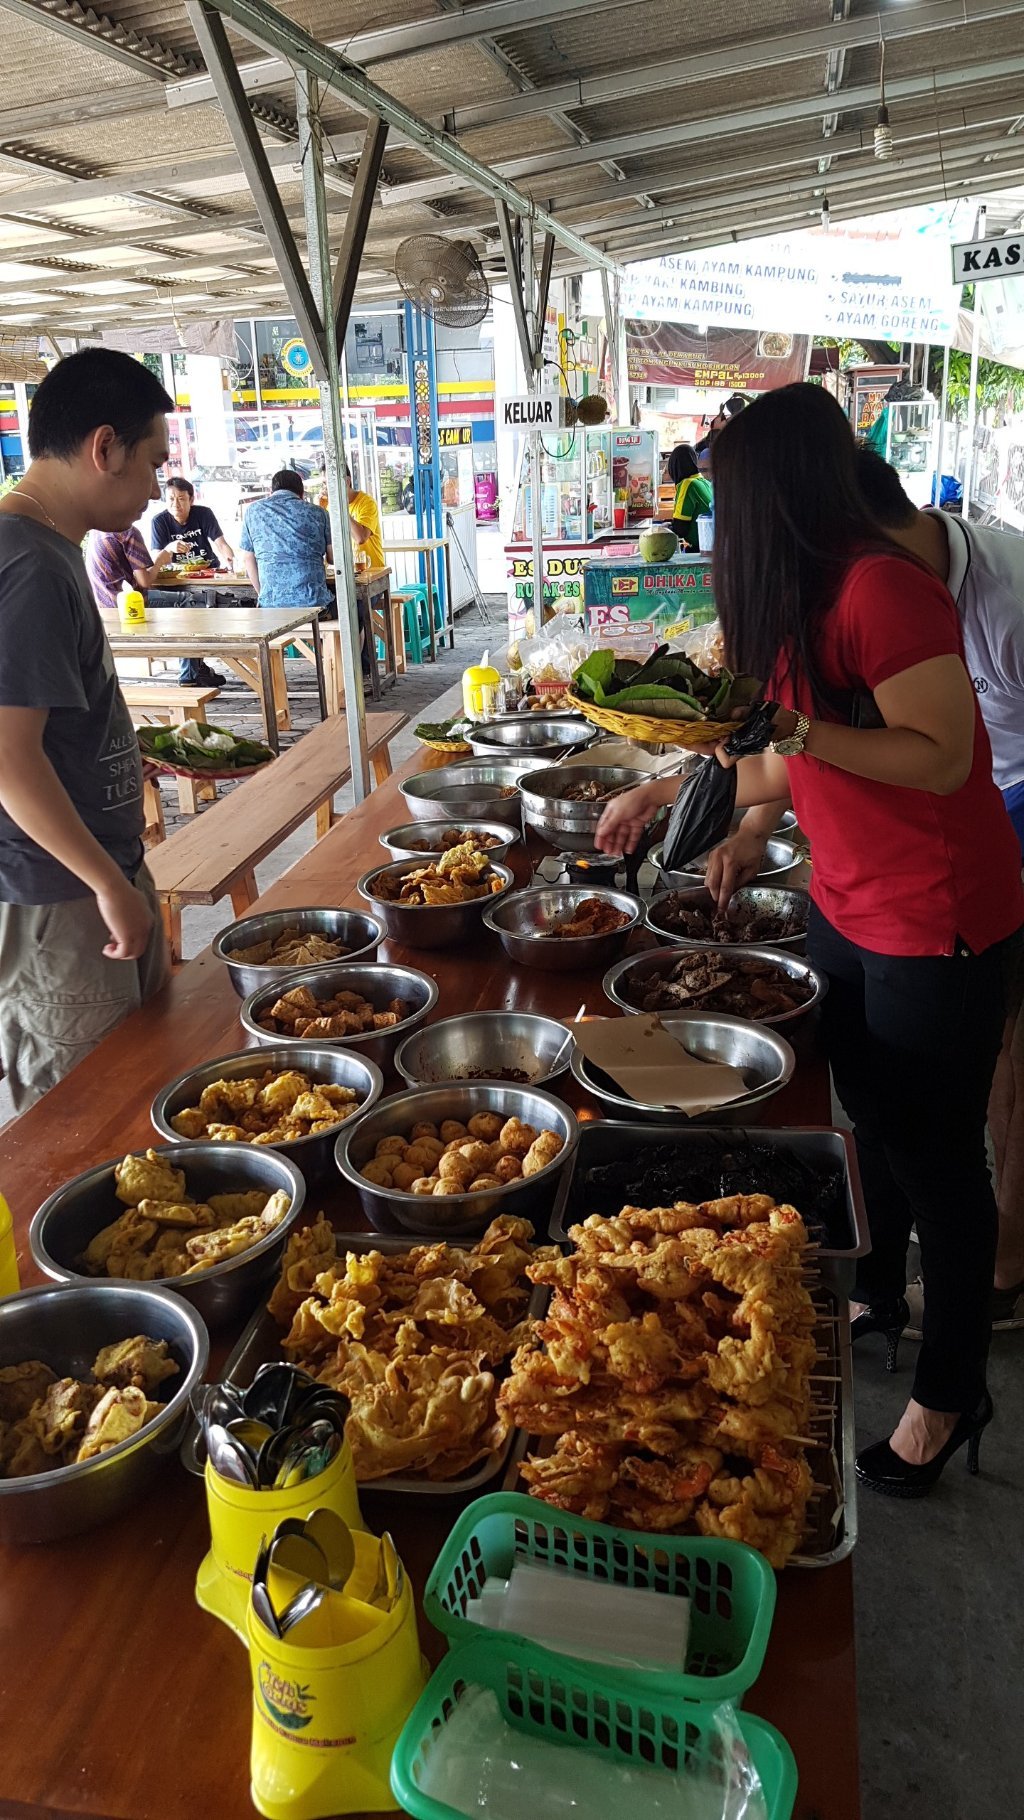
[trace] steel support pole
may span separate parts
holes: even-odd
[[[963,485],[962,516],[966,522],[969,518],[969,509],[974,477],[975,461],[975,442],[977,411],[977,395],[981,315],[979,294],[975,284],[968,400],[967,429],[967,449]],[[987,208],[985,204],[979,204],[974,238],[979,241],[985,239],[987,226]]]
[[[936,496],[934,502],[936,506],[940,505],[941,499],[945,430],[945,420],[948,403],[949,371],[950,363],[950,348],[948,342],[943,351],[943,361],[936,454]]]
[[[317,81],[301,69],[295,75],[307,247],[312,292],[326,330],[323,339],[326,372],[318,376],[324,440],[325,469],[334,564],[346,720],[354,801],[359,802],[369,793],[370,783],[360,652],[360,620],[349,525],[347,485],[345,480],[346,432],[340,392],[340,372],[337,344],[333,331],[334,305]],[[374,636],[368,614],[365,635],[368,640]]]
[[[522,261],[521,265],[523,309],[530,358],[526,368],[527,391],[533,396],[539,391],[539,373],[541,359],[542,326],[537,313],[537,281],[533,223],[528,218],[522,222]],[[533,589],[535,636],[540,634],[544,621],[544,584],[543,519],[541,499],[543,451],[541,431],[530,430],[531,484],[532,509],[531,524],[533,563]],[[585,500],[581,517],[584,529],[586,525]]]
[[[333,315],[337,348],[342,349],[346,337],[365,239],[374,202],[388,133],[387,124],[375,116],[368,121],[364,144],[346,217],[344,233],[333,281]]]

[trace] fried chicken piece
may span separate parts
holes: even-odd
[[[21,1421],[56,1380],[55,1372],[41,1360],[28,1360],[17,1364],[0,1368],[0,1423],[15,1424]]]
[[[114,1169],[116,1197],[128,1207],[135,1207],[144,1199],[166,1202],[181,1202],[185,1194],[185,1172],[172,1167],[166,1159],[150,1148],[142,1157],[129,1154]]]
[[[171,1117],[170,1124],[177,1134],[191,1141],[203,1136],[207,1128],[206,1115],[198,1108],[187,1108]]]
[[[290,1112],[299,1096],[309,1091],[312,1084],[305,1075],[290,1069],[267,1081],[257,1092],[258,1104],[269,1112],[279,1116]]]
[[[71,1377],[65,1377],[52,1383],[27,1416],[24,1426],[27,1432],[34,1433],[45,1453],[49,1455],[59,1454],[72,1440],[77,1441],[85,1429],[86,1423],[103,1392],[100,1387],[86,1384]]]
[[[177,1362],[168,1355],[168,1342],[152,1340],[143,1335],[136,1335],[129,1339],[113,1343],[101,1349],[93,1364],[93,1375],[100,1384],[122,1388],[130,1385],[151,1397],[163,1380],[175,1376],[179,1369]]]
[[[144,1200],[139,1203],[137,1211],[143,1220],[152,1222],[157,1229],[178,1228],[193,1230],[204,1230],[216,1224],[216,1216],[211,1206],[202,1203]]]

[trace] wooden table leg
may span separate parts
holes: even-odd
[[[380,748],[370,756],[376,784],[383,784],[392,774],[392,766],[389,748],[385,746]]]
[[[447,630],[450,649],[454,649],[455,640],[454,631],[454,599],[452,583],[450,545],[445,541],[444,550],[445,581],[446,585],[444,610],[442,626],[442,633]]]
[[[427,593],[427,605],[426,609],[429,646],[429,661],[437,663],[437,649],[434,618],[433,601],[433,584],[434,578],[433,553],[429,549],[423,553]]]
[[[178,774],[175,778],[177,789],[179,810],[182,815],[194,815],[197,811],[197,793],[195,779]]]
[[[334,811],[333,796],[327,798],[316,807],[316,838],[318,842],[335,825],[336,817]]]
[[[277,756],[280,750],[279,733],[275,703],[269,638],[259,640],[256,650],[260,672],[260,692],[266,742]]]
[[[144,817],[144,841],[147,846],[157,844],[166,838],[166,829],[161,794],[158,781],[154,778],[147,776],[144,780],[143,791]]]
[[[367,587],[357,584],[357,595],[360,623],[363,633],[364,649],[367,657],[372,698],[376,702],[380,702],[382,698],[379,667],[377,660],[375,638],[372,621],[372,614]]]
[[[327,717],[328,710],[324,664],[319,614],[314,614],[311,624],[312,643],[320,708],[321,722]]]
[[[392,686],[396,685],[398,671],[391,602],[390,584],[386,580],[379,597],[383,604],[383,617],[385,652],[385,673]]]
[[[242,916],[256,900],[259,893],[254,870],[251,869],[240,876],[229,892],[233,910],[237,916]]]
[[[321,653],[324,670],[326,706],[329,718],[341,712],[344,705],[344,689],[340,661],[340,623],[328,622],[321,630]]]
[[[276,724],[280,730],[288,731],[291,727],[291,718],[284,658],[284,649],[278,645],[271,645],[269,651]]]
[[[181,902],[173,893],[160,898],[161,915],[172,962],[177,963],[182,957]]]

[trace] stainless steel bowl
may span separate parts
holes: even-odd
[[[773,837],[768,840],[763,868],[752,883],[782,886],[799,871],[805,862],[805,857],[801,850],[790,841]],[[687,863],[686,868],[667,871],[663,864],[663,846],[659,844],[651,849],[648,856],[649,862],[657,868],[662,889],[685,889],[701,883],[705,876],[709,853],[704,854]]]
[[[291,1208],[273,1232],[250,1249],[192,1277],[155,1279],[159,1286],[172,1289],[195,1308],[209,1327],[248,1317],[266,1281],[276,1272],[290,1231],[303,1207],[306,1182],[292,1161],[269,1147],[213,1143],[186,1144],[179,1140],[159,1153],[173,1166],[186,1171],[187,1193],[200,1202],[211,1194],[261,1190],[269,1196],[281,1189],[291,1197]],[[127,1210],[116,1198],[113,1171],[119,1157],[81,1174],[51,1195],[34,1216],[28,1237],[34,1262],[48,1276],[62,1282],[106,1281],[89,1277],[77,1268],[77,1261],[93,1237]]]
[[[649,774],[624,766],[574,765],[570,768],[553,766],[532,772],[520,788],[525,821],[560,851],[593,852],[595,844],[596,830],[606,804],[602,802],[582,802],[566,801],[561,793],[572,783],[595,781],[604,793],[649,781]]]
[[[341,942],[347,950],[346,954],[315,965],[321,968],[335,967],[342,961],[373,960],[384,933],[379,921],[357,910],[310,907],[246,917],[233,923],[219,934],[212,945],[214,955],[225,963],[238,997],[246,998],[260,986],[278,981],[282,975],[295,969],[277,964],[236,963],[228,958],[228,951],[275,939],[289,928]]]
[[[408,1036],[395,1054],[395,1069],[412,1085],[437,1085],[449,1082],[466,1083],[470,1076],[499,1078],[503,1069],[517,1069],[529,1075],[528,1086],[541,1086],[568,1069],[573,1039],[565,1025],[555,1019],[517,1011],[469,1013],[444,1019]]]
[[[139,1335],[166,1341],[178,1367],[177,1380],[166,1379],[159,1393],[166,1406],[141,1432],[92,1460],[27,1477],[0,1480],[0,1542],[11,1545],[53,1542],[110,1520],[131,1505],[164,1462],[176,1453],[189,1417],[190,1393],[204,1376],[209,1350],[208,1332],[195,1310],[177,1295],[151,1285],[110,1282],[32,1289],[0,1301],[0,1368],[38,1358],[60,1376],[87,1377],[101,1347]]]
[[[410,816],[416,820],[438,820],[461,823],[478,819],[502,823],[521,831],[521,802],[517,789],[523,776],[538,768],[538,758],[534,756],[488,760],[470,760],[417,774],[406,782],[401,792]],[[495,790],[514,786],[516,795],[502,798]]]
[[[178,1076],[157,1095],[151,1108],[151,1120],[157,1132],[172,1145],[185,1143],[170,1121],[175,1114],[197,1104],[203,1089],[221,1079],[236,1080],[263,1074],[267,1070],[274,1074],[294,1070],[309,1076],[314,1083],[330,1083],[350,1088],[360,1097],[360,1113],[351,1115],[352,1121],[375,1104],[383,1091],[383,1076],[377,1065],[340,1046],[293,1044],[278,1044],[255,1050],[251,1048],[224,1056]],[[330,1173],[336,1131],[332,1130],[270,1147],[230,1145],[232,1153],[270,1148],[292,1160],[309,1186]]]
[[[355,992],[372,1005],[375,1011],[385,1011],[396,997],[412,1004],[412,1013],[399,1024],[388,1029],[334,1038],[319,1036],[313,1039],[317,1045],[341,1046],[372,1062],[385,1071],[392,1063],[397,1046],[430,1014],[438,999],[437,983],[421,971],[396,965],[373,963],[338,963],[329,968],[295,971],[252,994],[241,1007],[240,1020],[247,1033],[263,1046],[306,1043],[311,1039],[266,1031],[259,1022],[260,1015],[269,1011],[284,992],[306,986],[318,1000],[325,1000],[340,992]]]
[[[746,958],[764,961],[778,968],[792,979],[803,983],[811,990],[807,1001],[796,1009],[770,1016],[749,1020],[760,1026],[792,1025],[807,1015],[817,1006],[827,989],[827,979],[802,958],[789,951],[769,946],[745,946],[737,944],[724,944],[716,947],[710,946],[700,952],[721,955],[723,960]],[[628,956],[609,970],[602,983],[605,994],[616,1007],[634,1015],[642,1009],[626,996],[630,985],[667,971],[679,962],[681,943],[667,948],[650,949],[641,954]]]
[[[750,884],[740,887],[729,900],[729,909],[751,903],[780,917],[793,907],[803,914],[803,926],[794,933],[759,945],[802,952],[806,942],[806,928],[810,902],[809,892],[800,888]],[[646,925],[665,943],[706,948],[724,945],[718,940],[705,940],[680,933],[660,920],[660,909],[667,893],[658,893],[647,906]],[[704,886],[673,890],[672,894],[693,908],[712,911],[715,902]]]
[[[588,1062],[575,1043],[571,1064],[574,1077],[585,1090],[613,1109],[615,1116],[648,1119],[655,1123],[672,1124],[682,1122],[716,1124],[744,1123],[753,1108],[780,1091],[792,1076],[796,1058],[788,1042],[773,1029],[723,1014],[682,1014],[661,1019],[664,1028],[691,1054],[704,1061],[724,1063],[743,1070],[750,1087],[741,1098],[689,1117],[678,1108],[638,1102],[627,1097],[614,1080]]]
[[[422,856],[417,856],[417,861],[402,861],[367,872],[358,882],[358,891],[371,905],[385,927],[388,937],[405,947],[428,949],[446,948],[474,939],[478,932],[481,913],[511,889],[515,875],[509,867],[492,861],[492,870],[502,881],[501,892],[452,905],[416,906],[380,897],[374,888],[384,879],[399,880],[413,872],[422,861]]]
[[[457,825],[451,821],[413,822],[394,828],[379,836],[380,844],[387,850],[394,861],[406,859],[425,864],[445,851],[444,835]],[[506,862],[509,848],[521,839],[520,831],[503,822],[477,820],[460,831],[487,834],[498,843],[483,849],[489,857],[498,862]],[[415,848],[411,843],[425,840],[431,844],[426,848]]]
[[[579,1131],[573,1113],[555,1096],[538,1089],[490,1082],[413,1088],[382,1100],[356,1129],[340,1132],[334,1153],[341,1175],[356,1189],[364,1212],[375,1230],[399,1230],[440,1237],[481,1233],[498,1214],[533,1218],[538,1233],[545,1233],[559,1183],[574,1157]],[[556,1158],[537,1174],[482,1193],[424,1196],[375,1186],[360,1173],[359,1165],[372,1159],[381,1138],[398,1135],[407,1136],[416,1123],[457,1119],[464,1123],[476,1113],[492,1111],[560,1134],[564,1145]]]
[[[484,912],[484,924],[498,935],[508,956],[517,963],[546,970],[565,972],[606,965],[622,953],[632,931],[644,918],[643,901],[629,893],[609,888],[582,886],[553,886],[520,891],[492,905]],[[594,897],[627,914],[630,920],[620,928],[605,934],[564,938],[550,933],[552,924],[569,920],[581,902]]]
[[[466,735],[473,753],[482,757],[524,754],[540,760],[592,745],[598,737],[598,729],[581,716],[574,719],[548,719],[539,713],[508,721],[475,726]]]

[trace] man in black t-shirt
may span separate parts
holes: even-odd
[[[0,1059],[19,1113],[71,1070],[106,1034],[162,984],[167,972],[166,950],[153,886],[143,862],[143,777],[139,747],[85,570],[81,547],[87,531],[126,531],[159,492],[156,476],[168,457],[165,413],[174,407],[168,394],[140,362],[110,349],[90,348],[59,361],[36,390],[29,417],[30,467],[18,486],[0,500]]]
[[[210,508],[195,504],[194,487],[185,477],[175,476],[168,480],[165,491],[167,509],[153,516],[151,532],[151,546],[155,557],[166,552],[186,560],[198,558],[205,564],[215,567],[219,563],[229,570],[233,570],[235,559],[234,553],[224,536],[215,514]]]

